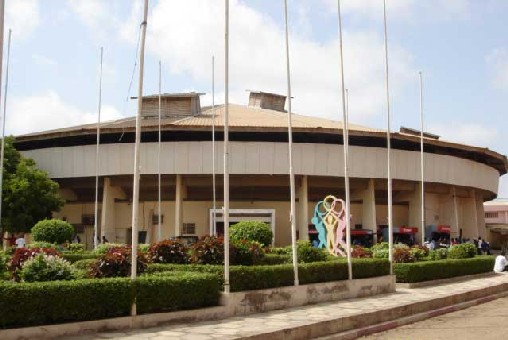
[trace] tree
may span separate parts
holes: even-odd
[[[64,200],[60,198],[58,191],[59,187],[58,184],[49,178],[47,173],[37,168],[35,162],[31,159],[23,157],[14,147],[12,137],[7,137],[5,141],[5,153],[3,179],[1,224],[4,231],[15,232],[29,232],[32,227],[39,221],[47,218],[51,218],[52,212],[60,210],[64,203]]]

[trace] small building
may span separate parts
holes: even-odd
[[[485,220],[487,236],[491,243],[491,247],[500,249],[508,247],[508,199],[497,199],[490,201],[484,203]]]
[[[207,234],[223,233],[224,228],[221,208],[223,196],[223,139],[224,105],[201,107],[199,92],[162,95],[162,134],[160,167],[162,175],[162,234],[165,238],[178,236],[194,238]],[[231,222],[249,219],[263,220],[271,225],[275,235],[275,246],[290,245],[288,151],[287,113],[284,109],[286,96],[259,91],[250,93],[248,105],[229,104],[230,189]],[[433,134],[424,134],[425,163],[425,220],[427,225],[448,225],[451,237],[471,237],[488,236],[485,226],[483,203],[497,196],[499,177],[507,172],[507,157],[487,149],[443,141]],[[89,247],[93,244],[95,184],[96,123],[17,136],[14,145],[23,155],[33,158],[59,185],[66,204],[54,217],[64,218],[74,225]],[[307,240],[314,231],[309,226],[316,203],[329,194],[344,199],[344,170],[342,122],[293,114],[293,158],[296,177],[298,238]],[[135,130],[135,116],[123,119],[101,123],[99,173],[99,233],[111,242],[130,243]],[[350,123],[350,174],[352,226],[376,238],[387,225],[387,166],[386,131]],[[396,230],[411,230],[416,241],[421,240],[420,140],[418,131],[405,129],[391,134],[393,193],[393,223]],[[140,242],[151,242],[157,238],[158,166],[158,96],[143,97],[140,172]],[[215,125],[217,220],[213,224],[213,198],[212,175],[213,163],[212,125]]]

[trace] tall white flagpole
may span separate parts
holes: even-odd
[[[4,0],[0,0],[0,82],[2,78],[3,51],[4,33],[4,12],[5,2]],[[3,226],[1,223],[2,208],[2,204],[3,176],[3,157],[0,163],[0,238],[4,239],[3,238],[4,234]],[[5,118],[6,114],[4,110],[3,117],[3,125],[5,125]],[[4,134],[2,137],[2,151],[4,148]],[[3,246],[3,240],[0,240],[0,245]],[[2,154],[3,156],[3,151]]]
[[[131,272],[131,279],[135,281],[137,274],[137,255],[138,237],[139,193],[140,161],[140,152],[139,152],[141,137],[141,115],[142,107],[143,85],[144,59],[144,54],[146,33],[148,10],[148,0],[144,0],[144,13],[143,20],[141,24],[141,31],[140,60],[138,88],[138,102],[136,120],[135,145],[134,160],[133,190],[132,211],[132,249]],[[134,316],[137,314],[136,309],[136,301],[134,301],[131,310],[131,315]]]
[[[348,133],[347,118],[345,86],[344,73],[343,50],[342,28],[341,5],[340,0],[338,0],[338,12],[339,34],[340,58],[341,80],[341,91],[343,118],[343,142],[344,164],[345,191],[346,205],[346,249],[348,268],[348,279],[352,280],[353,276],[352,271],[351,246],[351,237],[350,214],[350,187],[349,183],[348,152],[348,144],[349,140]]]
[[[389,83],[388,49],[387,26],[386,4],[386,0],[384,0],[383,6],[384,22],[384,37],[385,59],[385,81],[386,93],[387,115],[387,171],[388,193],[388,233],[389,253],[390,271],[390,275],[394,274],[393,273],[393,227],[392,204],[392,188],[391,165],[391,140],[390,117],[390,106]]]
[[[161,108],[162,104],[161,95],[162,88],[161,83],[162,82],[161,77],[161,62],[159,59],[158,80],[159,91],[158,102],[158,163],[157,161],[158,169],[158,235],[157,240],[160,242],[162,239],[162,218],[161,213],[162,215],[161,206]]]
[[[5,133],[7,101],[8,84],[9,76],[10,52],[12,30],[9,28],[8,41],[8,45],[6,65],[6,72],[4,92],[3,114],[2,121],[2,136],[0,156],[0,228],[1,226],[2,204],[3,195],[2,197],[3,183],[3,169],[5,149]],[[3,44],[3,5],[4,7],[3,1],[1,1],[0,8],[1,21],[2,21],[0,30],[2,34],[2,36],[0,39],[0,44],[4,45]],[[3,229],[1,229],[0,238],[4,239],[3,238]],[[3,50],[3,46],[0,49],[0,56],[2,56]],[[2,66],[0,65],[0,81],[1,79],[1,73]],[[2,243],[0,240],[0,250]],[[3,62],[0,59],[0,64]]]
[[[229,270],[229,202],[229,147],[228,143],[229,137],[229,129],[228,125],[229,115],[229,0],[225,0],[225,93],[224,116],[224,206],[223,210],[224,230],[224,267],[225,265],[224,274],[224,289],[225,293],[230,293]]]
[[[94,217],[94,248],[96,248],[98,244],[98,237],[99,239],[98,230],[98,205],[99,169],[100,131],[101,112],[102,90],[102,80],[103,58],[103,47],[101,47],[100,52],[100,63],[99,84],[98,107],[97,123],[96,130],[96,148],[95,171],[95,194]]]
[[[213,199],[212,226],[212,230],[210,230],[210,235],[216,235],[216,159],[215,136],[215,59],[212,55],[212,179]]]
[[[421,241],[423,246],[425,239],[425,202],[424,179],[424,146],[423,133],[424,129],[423,110],[423,78],[421,70],[419,73],[420,87],[420,121],[421,129],[420,138],[421,160],[420,158],[421,164],[421,236],[422,240]]]
[[[289,52],[288,14],[287,11],[287,0],[284,0],[285,35],[286,63],[287,85],[288,113],[288,130],[289,164],[290,190],[290,217],[291,229],[292,249],[292,253],[294,276],[294,285],[298,286],[299,284],[297,250],[296,237],[296,217],[295,210],[296,212],[295,201],[295,179],[292,156],[292,145],[293,141],[292,134],[292,111],[291,104],[292,100],[291,93],[290,65]]]

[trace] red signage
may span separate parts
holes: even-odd
[[[351,231],[351,235],[371,235],[373,232],[371,230],[359,229],[354,229],[352,230]]]
[[[400,227],[398,233],[405,234],[412,234],[416,233],[418,229],[415,227]]]
[[[438,225],[437,227],[437,231],[439,232],[446,233],[450,233],[451,227],[448,225]]]

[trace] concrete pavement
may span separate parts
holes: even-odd
[[[330,303],[325,303],[240,317],[234,317],[222,320],[183,324],[176,324],[153,328],[92,334],[65,338],[78,340],[99,339],[193,339],[197,340],[204,339],[306,339],[324,337],[331,339],[351,339],[400,326],[457,310],[467,308],[500,297],[508,296],[508,275],[499,274],[487,277],[458,282],[412,289],[401,288],[395,293],[372,297],[347,300]]]

